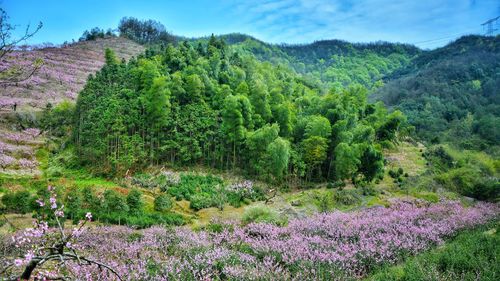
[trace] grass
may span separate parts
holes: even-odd
[[[379,188],[385,188],[392,189],[397,188],[397,184],[394,183],[394,179],[389,176],[389,170],[397,170],[400,168],[411,177],[416,176],[423,174],[426,170],[426,161],[422,155],[425,148],[421,145],[414,145],[410,143],[406,142],[402,142],[401,144],[393,148],[384,150],[384,156],[387,161],[387,164],[385,168],[385,174],[383,179],[378,185]]]
[[[500,223],[497,219],[497,221],[473,230],[464,231],[449,242],[442,246],[411,258],[399,265],[385,267],[378,270],[366,279],[373,281],[403,281],[432,280],[456,280],[471,281],[475,280],[488,281],[495,281],[500,279],[500,239],[499,232]]]

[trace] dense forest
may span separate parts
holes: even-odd
[[[222,40],[212,36],[206,45],[199,43],[193,47],[189,42],[152,49],[128,63],[117,61],[112,51],[106,51],[106,65],[95,76],[91,76],[77,101],[74,134],[76,149],[82,163],[92,164],[99,163],[98,168],[111,173],[122,172],[146,165],[169,162],[173,165],[192,165],[201,164],[222,169],[241,169],[247,174],[274,181],[303,179],[310,180],[324,179],[341,181],[347,179],[370,181],[379,177],[383,171],[382,146],[389,146],[408,130],[405,117],[398,111],[389,114],[382,104],[367,104],[367,90],[360,85],[341,90],[333,89],[326,93],[302,80],[293,70],[259,61],[248,55],[241,55]]]
[[[414,126],[419,137],[432,143],[448,142],[465,149],[488,150],[492,153],[500,146],[500,132],[499,128],[500,120],[500,37],[466,36],[444,47],[424,53],[413,60],[408,66],[397,71],[387,79],[386,86],[375,91],[371,98],[375,100],[381,100],[388,106],[402,110],[408,117],[409,122]]]

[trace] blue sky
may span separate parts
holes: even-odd
[[[143,19],[154,19],[160,21],[174,34],[192,37],[235,32],[245,33],[267,42],[276,43],[306,43],[323,39],[342,39],[353,42],[369,42],[381,40],[395,42],[413,43],[422,48],[432,48],[441,46],[463,34],[483,34],[481,23],[500,14],[500,0],[320,0],[271,0],[235,1],[225,0],[161,1],[151,0],[143,1],[109,0],[66,1],[44,0],[0,0],[0,6],[7,11],[11,23],[18,25],[20,31],[28,23],[35,25],[41,20],[45,26],[29,43],[51,42],[55,44],[78,39],[84,30],[97,26],[104,28],[115,28],[122,16],[131,16]]]

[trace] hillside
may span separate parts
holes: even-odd
[[[128,59],[142,52],[144,47],[130,40],[119,37],[112,38],[100,39],[75,43],[59,47],[53,47],[24,51],[16,51],[8,55],[2,62],[1,68],[8,68],[12,65],[23,65],[30,64],[37,58],[42,59],[43,65],[30,79],[22,82],[0,87],[0,110],[9,111],[14,104],[21,108],[31,108],[42,109],[49,103],[56,104],[64,100],[75,100],[79,92],[83,87],[89,74],[93,74],[104,65],[104,51],[106,47],[114,50],[119,58]]]
[[[269,44],[249,36],[241,34],[230,34],[219,36],[242,53],[251,53],[258,59],[276,64],[283,64],[292,68],[297,72],[303,75],[311,82],[318,84],[323,84],[324,88],[329,89],[333,87],[339,89],[354,84],[359,84],[369,88],[381,86],[381,80],[395,71],[408,65],[411,59],[423,52],[413,45],[383,42],[365,43],[352,43],[340,40],[325,40],[301,45]]]
[[[491,149],[500,144],[500,132],[498,124],[500,124],[500,37],[466,36],[446,46],[438,49],[421,53],[407,66],[395,72],[386,79],[385,86],[375,91],[371,98],[375,100],[380,100],[392,108],[402,110],[408,117],[409,122],[416,127],[416,132],[422,139],[436,143],[441,142],[450,142],[464,148],[471,149]]]
[[[302,45],[271,45],[241,33],[188,39],[170,34],[160,22],[129,17],[121,19],[117,32],[96,28],[84,32],[80,42],[58,47],[14,51],[0,66],[0,72],[43,59],[43,67],[29,80],[3,87],[0,92],[0,280],[249,280],[423,280],[429,277],[441,280],[497,280],[500,270],[494,262],[499,259],[500,162],[497,158],[500,72],[499,37],[468,36],[434,51],[423,51],[411,45],[381,42],[362,44],[330,39]]]

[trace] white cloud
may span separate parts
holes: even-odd
[[[248,27],[252,34],[259,36],[264,40],[273,42],[302,43],[325,39],[342,39],[350,41],[362,42],[382,40],[412,43],[447,37],[458,34],[481,32],[480,23],[487,18],[495,16],[498,6],[498,0],[484,0],[480,1],[464,0],[430,0],[408,1],[384,0],[335,1],[319,0],[256,0],[239,2],[229,10],[234,13],[234,17],[244,26]],[[434,41],[419,44],[423,47],[429,47],[446,43],[445,38],[440,41]]]

